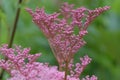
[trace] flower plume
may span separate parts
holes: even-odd
[[[90,10],[84,7],[81,7],[76,9],[72,8],[75,6],[73,4],[71,5],[67,3],[64,3],[60,10],[60,12],[58,13],[49,14],[45,13],[43,8],[39,9],[40,8],[36,8],[35,12],[28,8],[26,9],[31,15],[33,19],[33,21],[41,30],[48,39],[49,42],[53,52],[59,64],[61,64],[67,61],[68,63],[72,59],[74,55],[81,47],[85,45],[86,42],[83,39],[84,35],[86,35],[88,33],[87,30],[88,27],[93,20],[98,16],[105,11],[109,9],[109,6],[108,6],[97,8],[94,10]],[[75,30],[73,30],[77,27],[79,31],[77,32],[79,33],[75,34]],[[58,18],[59,14],[60,15],[64,16],[62,18]],[[85,22],[84,20],[85,18]]]

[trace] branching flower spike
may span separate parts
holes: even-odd
[[[26,10],[30,13],[33,18],[33,22],[41,29],[44,34],[48,39],[49,43],[56,58],[60,66],[64,63],[68,62],[69,63],[72,59],[74,55],[81,47],[85,45],[86,42],[83,40],[83,36],[87,34],[87,29],[90,23],[98,16],[105,11],[109,9],[109,6],[106,6],[101,8],[97,8],[94,10],[90,10],[84,7],[81,7],[76,9],[72,8],[75,6],[71,5],[67,4],[69,3],[64,3],[60,10],[60,13],[56,13],[50,14],[45,13],[43,8],[39,9],[40,8],[36,8],[36,11],[34,12],[30,9],[27,8]],[[76,26],[78,30],[79,30],[77,34],[75,34],[75,30]],[[59,14],[60,15],[64,16],[62,18],[58,18]]]

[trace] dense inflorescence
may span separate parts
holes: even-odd
[[[34,13],[31,9],[27,8],[26,10],[30,13],[33,18],[33,22],[40,28],[46,37],[47,37],[54,54],[59,64],[61,65],[66,62],[70,62],[72,59],[74,55],[81,47],[85,45],[86,42],[83,40],[83,36],[87,34],[88,33],[86,29],[87,29],[88,25],[98,16],[105,11],[109,9],[108,5],[102,8],[97,8],[94,10],[90,10],[84,7],[81,7],[76,9],[72,8],[75,6],[73,5],[69,5],[68,3],[64,3],[60,10],[60,13],[56,13],[50,14],[45,13],[43,8],[39,9],[40,8],[36,8],[36,10]],[[76,35],[75,33],[75,30],[76,26],[77,27],[79,31]],[[64,17],[60,18],[59,18],[59,15]]]
[[[44,63],[36,62],[36,59],[42,54],[29,54],[30,50],[30,48],[23,48],[23,49],[19,46],[15,46],[15,48],[8,48],[8,46],[6,45],[2,45],[4,46],[0,47],[0,52],[3,56],[7,58],[5,61],[5,59],[1,59],[0,62],[0,67],[1,67],[7,71],[9,74],[10,72],[11,77],[8,79],[6,80],[64,80],[64,73],[66,72],[62,71],[59,71],[57,66],[51,66],[47,63]],[[67,80],[80,80],[79,78],[82,71],[83,73],[84,68],[89,64],[91,60],[92,59],[87,56],[82,57],[84,58],[80,58],[81,64],[80,63],[76,63],[76,65],[72,64],[74,63],[69,64],[69,69],[70,67],[71,72],[68,76],[67,74]],[[81,80],[97,80],[97,76],[96,78],[94,75],[91,77],[87,76]]]

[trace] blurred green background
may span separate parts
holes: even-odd
[[[81,76],[82,77],[86,75],[90,75],[95,74],[99,79],[97,80],[120,80],[120,0],[23,0],[22,5],[18,5],[18,0],[0,0],[0,45],[8,43],[9,41],[11,30],[13,26],[15,16],[17,8],[20,6],[21,7],[21,11],[19,20],[16,33],[15,35],[14,44],[21,45],[24,47],[31,47],[31,53],[36,53],[40,52],[43,54],[42,55],[38,60],[38,61],[43,62],[48,62],[52,65],[58,65],[53,55],[46,38],[45,37],[41,32],[37,26],[32,22],[32,18],[31,17],[24,9],[28,7],[33,9],[33,10],[37,7],[44,7],[47,13],[49,13],[58,12],[60,7],[61,3],[66,2],[70,3],[75,4],[75,7],[79,7],[84,6],[90,9],[94,9],[98,7],[107,6],[105,5],[111,6],[111,10],[107,11],[95,19],[89,27],[88,29],[89,33],[88,35],[84,37],[87,43],[84,47],[81,48],[75,56],[75,62],[77,62],[79,61],[79,57],[84,55],[87,54],[93,59],[92,61],[87,67]]]

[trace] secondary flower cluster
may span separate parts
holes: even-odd
[[[64,80],[64,73],[66,72],[62,71],[59,71],[57,67],[58,66],[51,66],[47,63],[44,63],[36,62],[36,59],[42,54],[29,54],[30,50],[30,48],[23,48],[23,49],[19,46],[15,46],[15,48],[9,48],[9,50],[7,45],[2,45],[4,46],[0,47],[0,52],[5,58],[6,56],[7,60],[2,59],[1,61],[0,59],[0,67],[1,67],[7,71],[9,74],[10,72],[11,77],[8,79],[6,80]],[[81,73],[84,69],[87,64],[89,64],[91,60],[88,56],[84,56],[83,58],[80,58],[81,64],[80,63],[76,63],[76,65],[70,64],[69,63],[69,67],[71,71],[70,75],[67,75],[67,80],[80,80],[79,78]],[[80,79],[83,80],[98,80],[96,79],[98,78],[93,75],[92,77],[86,76],[87,77]]]
[[[56,13],[50,14],[45,13],[43,8],[39,9],[40,8],[36,8],[36,10],[34,13],[31,9],[27,8],[26,10],[30,13],[33,18],[33,22],[36,24],[37,24],[44,34],[48,39],[49,42],[55,56],[60,66],[66,62],[70,62],[73,58],[74,54],[83,46],[84,46],[86,42],[83,40],[83,36],[87,34],[88,33],[86,29],[87,29],[88,25],[98,16],[105,11],[109,9],[108,5],[102,8],[97,8],[94,10],[90,10],[84,7],[81,7],[76,9],[72,8],[75,6],[71,5],[67,4],[69,3],[64,3],[60,10],[60,13]],[[79,31],[76,35],[75,33],[75,30],[76,26]],[[62,18],[59,18],[59,16],[61,17],[62,15]]]

